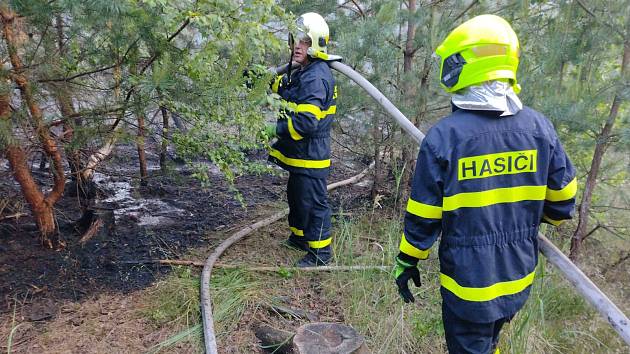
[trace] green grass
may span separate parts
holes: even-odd
[[[441,315],[441,299],[439,293],[437,249],[434,245],[430,258],[420,263],[423,284],[421,288],[411,287],[417,302],[413,304],[404,304],[397,293],[392,274],[371,271],[347,273],[334,273],[327,281],[327,287],[331,289],[330,296],[336,296],[343,304],[346,321],[367,337],[369,347],[375,353],[427,353],[446,352]],[[612,328],[578,294],[541,256],[530,299],[512,322],[504,327],[500,345],[501,353],[623,353],[627,349]],[[336,262],[343,265],[358,264],[391,265],[396,254],[401,232],[399,219],[377,218],[367,215],[359,219],[337,222],[335,229],[335,248]]]
[[[12,320],[11,329],[11,330],[7,339],[7,353],[10,354],[12,351],[13,341],[13,337],[19,327],[20,327],[25,323],[16,324],[16,322],[17,300],[15,300],[12,317],[11,322]]]
[[[156,327],[184,328],[181,331],[152,347],[149,353],[156,353],[169,348],[183,341],[190,341],[198,351],[202,351],[203,343],[199,293],[200,285],[199,273],[188,267],[174,267],[173,273],[157,284],[149,294],[147,301],[148,305],[142,314],[151,320]],[[215,270],[211,279],[211,293],[213,301],[213,314],[216,338],[219,343],[229,337],[231,331],[235,330],[243,313],[261,303],[268,301],[268,297],[262,292],[260,283],[256,280],[254,275],[238,269],[228,270]]]
[[[230,341],[230,337],[247,311],[256,311],[260,307],[273,302],[272,295],[291,295],[298,281],[304,277],[317,276],[322,281],[323,296],[337,301],[345,323],[354,327],[364,336],[371,351],[375,353],[446,353],[441,316],[441,299],[439,293],[437,249],[436,243],[428,260],[420,263],[423,284],[421,288],[411,287],[417,302],[404,305],[398,294],[391,272],[372,270],[349,272],[334,272],[318,274],[281,272],[260,274],[239,270],[215,270],[212,280],[213,313],[219,346]],[[541,256],[531,295],[526,305],[502,331],[500,346],[501,353],[626,353],[627,349],[614,331],[574,290]],[[171,326],[179,332],[152,348],[152,352],[162,351],[184,341],[193,342],[197,351],[203,349],[199,308],[199,275],[189,268],[175,268],[170,276],[156,285],[149,298],[149,306],[145,313],[158,327]],[[401,223],[398,217],[388,217],[381,213],[368,213],[359,218],[335,220],[334,231],[335,265],[381,265],[392,266],[401,234]]]
[[[414,353],[423,352],[432,353],[444,351],[441,337],[443,333],[441,321],[440,302],[437,296],[437,264],[435,260],[422,263],[422,288],[411,288],[417,301],[413,304],[404,304],[398,294],[391,272],[369,271],[334,273],[326,280],[327,289],[341,289],[341,294],[329,294],[338,297],[343,305],[345,320],[366,337],[370,351],[377,353]],[[400,223],[387,219],[381,219],[368,214],[369,220],[342,221],[337,223],[335,231],[335,259],[339,265],[382,265],[393,266],[393,259],[398,252],[397,248],[401,234]]]

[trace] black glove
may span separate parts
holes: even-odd
[[[398,290],[405,303],[414,302],[415,300],[408,286],[408,282],[411,278],[417,287],[421,286],[420,274],[417,265],[418,260],[401,252],[396,258],[395,276],[396,280],[396,285],[398,286]]]

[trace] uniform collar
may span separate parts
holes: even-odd
[[[512,88],[509,82],[498,80],[494,80],[485,82],[479,85],[470,86],[452,95],[452,104],[461,109],[481,111],[493,111],[502,112],[501,116],[507,116],[514,115],[520,111],[523,106],[520,100]]]

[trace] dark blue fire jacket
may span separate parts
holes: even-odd
[[[336,111],[336,87],[331,71],[326,62],[318,59],[313,59],[311,63],[305,67],[293,73],[290,81],[284,76],[272,86],[273,91],[281,95],[283,108],[277,122],[276,132],[279,140],[273,145],[268,159],[289,172],[304,174],[316,178],[324,178],[328,175],[330,164],[330,130]]]
[[[420,147],[411,194],[406,210],[404,231],[400,245],[401,252],[418,259],[426,259],[430,249],[441,233],[439,249],[441,293],[445,305],[460,317],[476,323],[491,322],[514,314],[523,306],[529,294],[538,258],[537,235],[540,223],[545,222],[556,225],[573,215],[577,185],[574,168],[564,150],[551,123],[541,114],[525,106],[521,111],[512,116],[502,117],[498,112],[457,110],[430,129]]]

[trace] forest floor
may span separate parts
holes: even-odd
[[[29,217],[0,222],[0,351],[15,353],[200,353],[203,349],[199,309],[199,268],[184,266],[159,266],[142,262],[151,259],[181,259],[203,261],[227,236],[285,207],[286,174],[245,175],[236,179],[236,186],[243,198],[244,208],[218,171],[213,172],[205,188],[191,175],[191,171],[181,166],[163,176],[155,167],[156,156],[149,155],[152,168],[148,187],[139,187],[135,178],[133,148],[125,147],[99,173],[102,203],[116,211],[116,230],[110,238],[93,238],[82,246],[77,242],[81,236],[72,231],[72,222],[80,216],[74,198],[65,198],[57,206],[60,226],[67,248],[56,252],[42,248]],[[228,249],[219,263],[243,266],[238,269],[215,269],[212,280],[213,311],[220,353],[263,353],[254,331],[261,325],[294,332],[300,325],[311,321],[344,322],[358,329],[374,353],[445,353],[441,323],[436,251],[422,267],[423,288],[414,288],[416,305],[402,305],[388,272],[366,271],[347,273],[302,273],[285,270],[301,257],[301,253],[280,246],[288,232],[285,219],[262,229]],[[569,353],[598,352],[624,353],[624,347],[614,332],[551,267],[542,265],[527,306],[504,332],[502,353]],[[333,210],[335,265],[391,265],[400,236],[400,215],[380,206],[393,202],[386,197],[374,203],[369,198],[369,182],[333,190],[329,196]],[[598,237],[589,239],[580,266],[626,313],[630,312],[630,269],[628,241]],[[19,207],[17,185],[0,165],[0,193]],[[328,182],[342,180],[359,172],[364,166],[358,162],[351,167],[337,161]],[[247,268],[260,265],[281,267],[275,273],[250,272]],[[550,235],[556,244],[567,247],[566,231]],[[277,309],[291,309],[292,314]]]
[[[171,335],[173,328],[157,326],[146,311],[148,294],[155,291],[156,284],[172,271],[172,267],[143,264],[148,259],[194,259],[203,261],[220,242],[236,230],[285,206],[286,174],[245,175],[237,178],[235,185],[243,199],[243,206],[219,172],[214,170],[205,188],[182,166],[164,176],[155,166],[157,156],[149,156],[152,167],[148,186],[140,187],[134,175],[132,148],[128,147],[107,163],[97,177],[101,202],[115,211],[115,229],[110,238],[93,238],[83,245],[78,242],[81,235],[74,231],[73,224],[80,216],[76,198],[64,197],[56,206],[61,235],[67,246],[58,252],[41,247],[32,218],[27,216],[0,222],[0,351],[6,351],[10,345],[12,353],[61,353],[146,352]],[[288,234],[284,219],[273,238],[254,238],[255,247],[250,251],[289,266],[301,256],[279,245]],[[337,210],[364,204],[368,199],[369,189],[353,186],[331,195],[331,205]],[[11,202],[15,212],[29,212],[20,200],[18,187],[4,165],[0,167],[0,195]],[[359,172],[340,164],[331,170],[330,182],[344,179]],[[226,259],[234,259],[242,265],[251,255],[239,251],[238,244]],[[198,348],[193,347],[174,350],[178,352],[196,352]],[[46,174],[33,169],[38,179],[45,180]],[[311,282],[305,282],[303,289],[312,289]],[[244,344],[235,342],[236,347]]]

